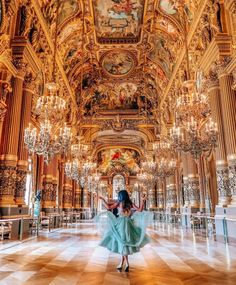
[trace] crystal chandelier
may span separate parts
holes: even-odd
[[[209,116],[210,112],[210,107],[209,105],[207,96],[203,93],[198,91],[194,87],[194,81],[191,80],[184,82],[184,87],[185,85],[188,91],[184,92],[177,98],[176,103],[176,110],[177,120],[182,124],[184,124],[189,121],[191,117],[195,118],[196,120],[200,120]]]
[[[87,182],[88,186],[88,190],[91,192],[95,192],[98,188],[99,183],[101,178],[101,174],[100,173],[96,171],[96,172],[93,173],[88,176],[88,180]]]
[[[156,169],[156,165],[157,167],[155,160],[154,162],[152,157],[147,157],[147,161],[142,162],[141,166],[144,171],[151,174],[155,172]]]
[[[71,145],[70,154],[72,158],[72,159],[66,162],[65,165],[65,173],[69,178],[74,180],[81,185],[82,184],[83,186],[83,182],[86,176],[84,165],[83,160],[84,162],[84,156],[86,152],[87,148],[85,144],[82,143],[82,137],[78,136],[80,137],[77,137],[78,141],[78,143]]]
[[[174,175],[175,173],[175,171],[177,167],[177,160],[174,158],[169,158],[171,159],[165,158],[160,158],[157,163],[157,167],[156,172],[155,174],[157,178],[163,178],[161,179]]]
[[[59,87],[55,82],[45,84],[46,88],[47,89],[49,94],[45,94],[39,97],[36,103],[36,109],[35,107],[36,114],[40,116],[40,118],[50,118],[51,121],[56,122],[60,121],[60,119],[62,119],[64,111],[66,110],[66,101],[61,97],[57,94]]]
[[[147,188],[152,186],[155,182],[155,178],[154,174],[150,173],[147,172],[141,169],[142,170],[138,173],[137,174],[137,178],[140,183],[140,186],[144,187],[142,188]]]
[[[29,153],[32,154],[42,155],[44,157],[44,161],[48,164],[53,156],[60,153],[65,153],[69,150],[71,141],[71,129],[65,124],[63,128],[60,128],[58,136],[53,132],[53,127],[49,120],[46,119],[40,123],[40,128],[39,132],[34,126],[33,128],[30,123],[28,128],[25,129],[24,137],[24,141],[27,146]]]
[[[85,174],[85,175],[89,175],[92,171],[96,169],[97,165],[94,161],[93,163],[91,156],[88,156],[87,160],[84,162],[83,167]]]
[[[44,161],[48,164],[53,156],[64,153],[64,154],[69,150],[71,143],[72,136],[71,132],[71,128],[67,127],[65,123],[63,127],[60,127],[63,120],[66,108],[66,101],[58,95],[59,85],[55,82],[56,60],[57,41],[58,27],[58,15],[59,5],[58,3],[56,18],[56,23],[54,45],[53,59],[52,82],[45,85],[48,91],[43,95],[39,97],[36,103],[36,112],[39,116],[39,123],[40,121],[39,131],[34,127],[30,126],[25,130],[24,137],[24,141],[29,151],[29,153],[34,154],[41,155],[44,157]]]
[[[172,147],[171,143],[168,137],[161,134],[153,144],[153,148],[155,156],[156,166],[157,166],[155,172],[156,179],[161,178],[165,178],[174,175],[177,165],[176,154]]]
[[[75,158],[71,161],[67,161],[65,164],[65,173],[70,179],[74,180],[78,183],[80,180],[83,174],[82,173],[82,169],[81,164],[77,158]]]
[[[183,84],[182,89],[183,93],[179,97],[176,102],[176,123],[170,131],[170,135],[172,142],[172,147],[177,150],[190,153],[194,159],[199,159],[203,152],[213,149],[217,146],[218,134],[217,124],[210,119],[210,109],[207,96],[202,91],[202,72],[197,72],[196,81],[190,79],[190,65],[187,38],[186,22],[185,24],[185,38],[186,60],[186,80]]]
[[[184,152],[188,152],[192,155],[194,159],[198,159],[201,156],[202,152],[209,151],[210,149],[214,149],[217,145],[218,137],[218,131],[217,124],[210,118],[208,122],[202,127],[197,120],[192,117],[189,123],[188,121],[186,127],[176,127],[175,124],[170,131],[170,135],[172,140],[173,147],[179,150]]]

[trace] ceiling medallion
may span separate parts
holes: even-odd
[[[136,65],[136,59],[134,55],[130,52],[125,50],[117,50],[113,51],[110,51],[104,54],[101,59],[101,63],[103,70],[107,75],[118,78],[127,76],[127,75],[131,73]]]

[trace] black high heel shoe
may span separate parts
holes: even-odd
[[[122,272],[123,266],[124,265],[118,265],[116,268],[118,272]]]
[[[125,269],[124,270],[125,272],[129,272],[129,265],[126,265]]]

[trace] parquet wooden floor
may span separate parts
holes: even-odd
[[[97,246],[100,238],[94,226],[90,224],[79,224],[79,225],[49,233],[45,233],[38,238],[0,251],[0,284],[9,285],[23,284],[28,285],[42,285],[46,284],[57,285],[151,285],[236,285],[236,247],[230,246],[208,239],[197,237],[191,233],[187,233],[180,229],[174,229],[169,226],[160,225],[155,229],[150,229],[149,234],[153,241],[144,247],[140,253],[130,256],[130,273],[116,273],[116,267],[119,262],[119,256]]]

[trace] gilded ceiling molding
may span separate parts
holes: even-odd
[[[31,0],[32,4],[41,26],[48,43],[48,44],[52,52],[53,50],[53,44],[50,33],[49,34],[48,28],[42,13],[41,10],[41,9],[37,0]],[[75,108],[77,105],[76,101],[75,99],[73,90],[71,88],[70,84],[66,75],[63,68],[62,61],[59,55],[57,53],[56,59],[57,65],[62,76],[63,80],[65,84],[74,106]]]
[[[188,33],[187,42],[189,46],[191,42],[196,30],[197,30],[201,17],[204,11],[207,4],[208,4],[208,0],[202,0],[200,4],[199,2],[199,8],[194,18],[194,20],[191,25],[190,29]],[[185,50],[183,47],[179,55],[178,56],[178,60],[176,63],[169,82],[167,87],[163,95],[163,97],[161,103],[162,105],[164,101],[166,96],[167,96],[172,85],[174,80],[175,80],[176,76],[177,73],[185,56],[186,51]]]

